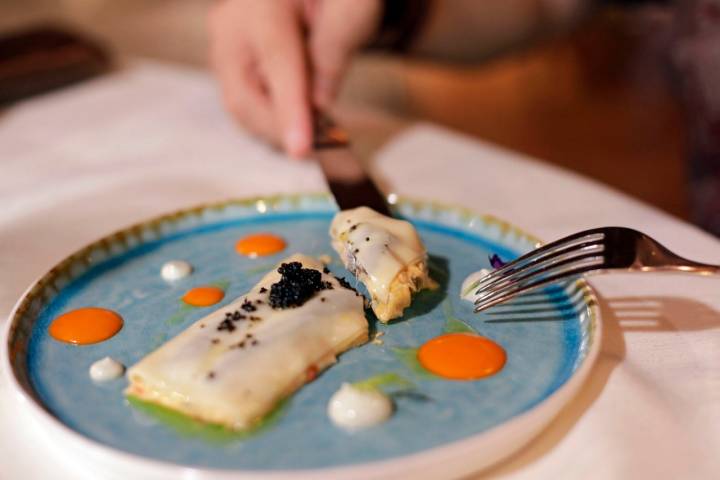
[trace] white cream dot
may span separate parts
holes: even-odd
[[[166,262],[162,267],[161,275],[164,280],[171,282],[187,277],[192,273],[193,268],[189,263],[183,260],[174,260]]]
[[[384,422],[389,419],[393,411],[393,405],[391,399],[379,390],[359,388],[350,384],[344,383],[341,387],[331,398],[327,407],[327,413],[333,423],[340,427],[350,430],[355,430],[370,427]]]
[[[112,358],[106,356],[92,364],[89,370],[89,374],[92,380],[98,382],[103,382],[115,379],[121,377],[125,370],[124,365]]]
[[[460,294],[462,299],[473,302],[477,299],[476,290],[478,289],[471,289],[472,285],[479,281],[483,278],[491,273],[491,270],[483,268],[475,272],[470,274],[462,283],[461,290]]]

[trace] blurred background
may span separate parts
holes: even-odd
[[[680,103],[672,86],[668,55],[673,23],[670,11],[661,6],[624,8],[606,7],[574,30],[472,68],[425,63],[382,56],[365,56],[355,63],[342,91],[340,102],[380,108],[399,116],[435,122],[585,174],[682,218],[689,218],[685,164],[684,125]],[[1,0],[0,5],[0,35],[41,23],[67,25],[102,42],[118,58],[146,57],[206,69],[205,12],[213,0]]]

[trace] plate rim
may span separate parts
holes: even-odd
[[[203,203],[161,214],[113,231],[83,246],[64,258],[30,284],[16,302],[3,329],[3,335],[0,344],[1,369],[9,391],[19,405],[26,406],[35,421],[52,429],[53,433],[72,441],[71,449],[86,456],[91,455],[93,461],[122,470],[138,468],[153,478],[176,478],[180,475],[188,475],[198,479],[213,478],[237,478],[260,479],[287,477],[302,479],[371,478],[391,478],[395,475],[415,473],[422,478],[430,478],[436,475],[465,475],[478,472],[519,451],[549,425],[582,387],[595,363],[601,347],[602,331],[601,312],[595,291],[583,277],[574,284],[582,291],[582,298],[588,310],[590,339],[587,353],[579,366],[566,381],[551,394],[526,411],[485,431],[464,438],[416,452],[387,459],[328,467],[299,469],[252,470],[189,466],[130,453],[92,439],[70,428],[44,408],[25,388],[17,377],[10,358],[10,340],[20,317],[51,279],[69,265],[83,258],[98,246],[111,243],[113,239],[155,225],[192,215],[234,206],[253,207],[262,215],[268,211],[266,205],[280,202],[325,201],[331,206],[335,201],[330,194],[322,192],[252,196]],[[544,241],[513,224],[491,214],[481,214],[470,208],[441,202],[391,194],[387,201],[392,205],[407,205],[416,210],[421,206],[436,210],[456,212],[460,215],[481,218],[484,223],[498,226],[504,232],[511,232],[540,246]],[[484,458],[460,463],[452,461],[478,451],[485,452]],[[522,440],[502,440],[499,434],[504,432],[505,436],[523,436]],[[529,429],[533,430],[531,434],[519,435]]]

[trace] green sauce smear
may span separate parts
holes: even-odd
[[[444,310],[446,321],[444,329],[444,333],[462,333],[479,334],[472,326],[456,317],[453,310],[451,302],[447,298],[444,303]]]
[[[418,347],[396,347],[391,350],[399,361],[414,374],[424,379],[442,379],[442,378],[426,370],[419,361],[417,357]],[[461,320],[455,316],[450,299],[444,301],[443,309],[446,318],[446,322],[443,329],[443,334],[452,333],[464,333],[478,335],[477,330],[467,323]]]
[[[401,389],[410,389],[414,388],[414,384],[398,374],[393,372],[388,372],[386,373],[381,373],[367,378],[363,380],[351,383],[353,386],[359,389],[370,390],[380,390],[382,391],[396,388]]]
[[[257,435],[275,425],[286,411],[290,403],[289,399],[282,400],[264,417],[250,428],[243,430],[233,430],[223,425],[205,422],[193,418],[166,407],[140,399],[129,394],[126,398],[131,406],[149,416],[183,436],[199,438],[208,442],[222,444],[244,440]]]

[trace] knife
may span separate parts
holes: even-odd
[[[392,216],[385,197],[370,178],[360,162],[351,151],[349,137],[347,132],[326,115],[317,112],[314,116],[314,128],[313,155],[317,160],[321,167],[328,183],[331,192],[341,210],[351,209],[361,206],[366,206],[386,216]]]

